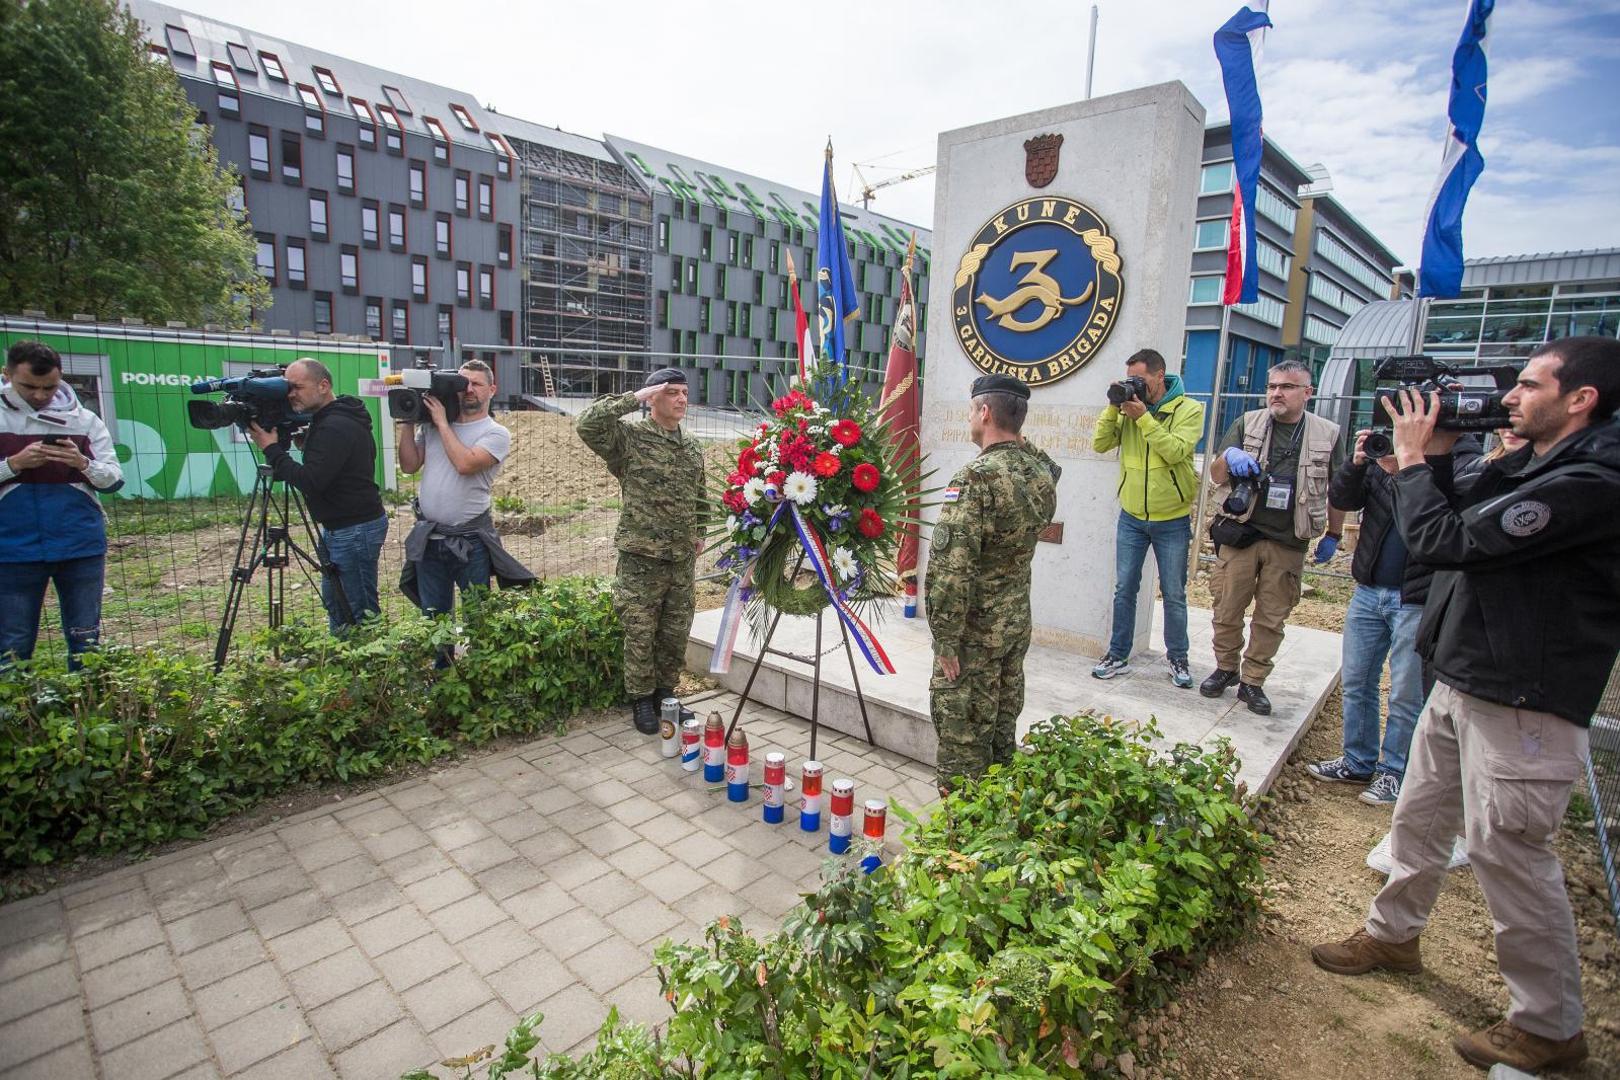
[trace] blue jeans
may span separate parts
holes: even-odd
[[[1423,607],[1402,604],[1399,589],[1357,585],[1346,612],[1342,644],[1342,685],[1344,729],[1344,755],[1357,772],[1384,771],[1403,778],[1414,729],[1423,704],[1422,664],[1414,644]],[[1379,743],[1380,677],[1387,654],[1391,677],[1389,712],[1381,747]]]
[[[378,564],[381,550],[387,535],[389,518],[385,514],[372,521],[334,529],[322,529],[316,553],[323,563],[330,561],[338,570],[337,577],[348,605],[349,618],[345,619],[330,577],[323,574],[321,584],[322,602],[328,614],[330,628],[336,633],[368,616],[376,616],[380,611],[378,581]]]
[[[443,539],[429,539],[423,557],[417,564],[417,584],[423,613],[429,616],[451,612],[457,587],[464,593],[470,587],[490,587],[491,566],[487,549],[479,542],[472,542],[472,552],[464,563],[446,548]]]
[[[104,584],[105,556],[101,555],[51,562],[0,563],[0,664],[8,658],[27,661],[34,653],[47,583],[54,584],[67,648],[69,670],[78,670],[82,665],[80,655],[96,648],[99,642],[101,606]]]
[[[1158,521],[1143,521],[1121,510],[1116,529],[1116,583],[1113,605],[1113,619],[1109,655],[1119,659],[1128,659],[1131,651],[1139,590],[1146,556],[1150,546],[1154,553],[1164,600],[1164,644],[1169,658],[1186,661],[1189,650],[1187,624],[1186,575],[1191,537],[1190,517],[1186,516]]]

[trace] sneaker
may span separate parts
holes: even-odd
[[[1270,715],[1272,711],[1272,705],[1262,687],[1254,684],[1240,683],[1237,696],[1240,701],[1244,702],[1252,713],[1263,716]]]
[[[1387,832],[1365,858],[1367,867],[1386,877],[1393,871],[1394,867],[1391,851],[1391,836]],[[1454,839],[1452,851],[1447,863],[1446,871],[1452,871],[1470,866],[1465,838],[1457,835]]]
[[[1358,795],[1358,799],[1365,804],[1377,806],[1393,806],[1399,798],[1402,781],[1392,773],[1379,771],[1374,776],[1367,788]]]
[[[1239,682],[1239,672],[1216,669],[1201,684],[1199,688],[1201,695],[1210,698],[1220,697],[1226,688]]]
[[[1545,1069],[1558,1069],[1576,1064],[1586,1059],[1588,1053],[1583,1034],[1579,1032],[1567,1040],[1552,1040],[1523,1030],[1504,1020],[1484,1029],[1455,1037],[1453,1047],[1469,1063],[1484,1070],[1500,1063],[1526,1073],[1537,1073]]]
[[[1370,772],[1364,773],[1355,771],[1346,757],[1341,756],[1330,760],[1310,763],[1307,767],[1309,773],[1318,780],[1343,783],[1366,784],[1374,778],[1374,774]]]
[[[1118,658],[1108,654],[1092,670],[1091,674],[1095,679],[1106,680],[1127,673],[1130,669],[1128,659]]]
[[[1187,660],[1171,658],[1169,664],[1171,670],[1170,679],[1174,686],[1182,689],[1191,688],[1193,683]]]
[[[1404,943],[1394,944],[1382,942],[1370,936],[1363,927],[1342,942],[1321,944],[1311,948],[1311,957],[1318,966],[1327,971],[1343,975],[1360,975],[1378,969],[1411,974],[1420,973],[1423,969],[1417,936]]]

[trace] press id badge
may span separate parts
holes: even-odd
[[[1291,509],[1294,495],[1294,479],[1290,477],[1274,477],[1267,480],[1264,506],[1269,510],[1284,511]]]

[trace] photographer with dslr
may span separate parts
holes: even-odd
[[[1418,630],[1418,649],[1438,678],[1419,720],[1391,832],[1392,871],[1360,928],[1349,939],[1312,948],[1313,961],[1330,972],[1356,976],[1376,969],[1422,971],[1418,940],[1443,883],[1453,835],[1463,830],[1470,860],[1494,923],[1496,955],[1510,998],[1505,1020],[1453,1040],[1458,1053],[1481,1069],[1500,1062],[1526,1072],[1571,1065],[1586,1058],[1577,939],[1564,874],[1553,845],[1575,783],[1584,774],[1590,722],[1620,647],[1620,427],[1613,419],[1620,397],[1620,340],[1572,336],[1538,348],[1503,399],[1513,431],[1531,444],[1485,465],[1468,483],[1455,483],[1449,454],[1459,433],[1438,428],[1441,398],[1403,389],[1394,416],[1396,521],[1411,556],[1437,570]]]
[[[54,585],[71,671],[81,668],[81,655],[98,646],[107,544],[106,525],[98,494],[116,492],[124,482],[111,437],[103,421],[82,405],[63,377],[61,357],[54,349],[38,341],[18,341],[7,352],[4,383],[0,385],[0,667],[12,659],[28,660],[34,652],[47,585]]]
[[[493,370],[482,360],[468,360],[458,369],[467,386],[453,400],[459,414],[452,420],[439,396],[428,392],[420,400],[429,422],[419,427],[410,420],[399,420],[398,465],[406,475],[422,471],[416,499],[417,521],[405,543],[406,564],[400,583],[402,591],[429,616],[451,612],[457,591],[489,587],[493,573],[503,586],[529,584],[535,576],[505,551],[495,531],[491,514],[492,486],[511,447],[510,431],[490,417],[489,404],[497,390]],[[438,665],[444,666],[449,658],[441,654]]]
[[[1210,583],[1213,600],[1213,646],[1216,669],[1199,687],[1204,697],[1219,697],[1229,685],[1238,684],[1238,696],[1254,714],[1269,715],[1272,707],[1263,687],[1283,638],[1285,621],[1299,599],[1305,555],[1311,540],[1321,534],[1314,561],[1327,562],[1336,550],[1344,514],[1328,506],[1329,481],[1344,459],[1337,425],[1306,410],[1314,388],[1309,368],[1295,360],[1285,360],[1269,368],[1266,408],[1248,411],[1231,425],[1208,469],[1222,508],[1211,521],[1210,534],[1217,548],[1217,564]],[[1252,600],[1254,607],[1247,649],[1244,653],[1244,617]]]
[[[294,459],[278,432],[249,422],[246,432],[262,452],[273,477],[291,485],[304,495],[310,515],[320,527],[316,556],[324,567],[336,567],[336,575],[322,572],[321,599],[334,634],[380,611],[378,592],[378,562],[389,524],[375,478],[377,450],[369,412],[357,396],[335,396],[330,369],[315,359],[301,358],[286,367],[287,401],[295,412],[313,415],[302,436],[302,462]]]
[[[1188,663],[1186,576],[1191,529],[1189,514],[1199,481],[1192,457],[1203,431],[1204,411],[1202,404],[1184,394],[1180,377],[1166,372],[1165,359],[1154,349],[1142,349],[1127,359],[1125,379],[1108,386],[1109,404],[1097,421],[1092,445],[1097,454],[1120,448],[1119,516],[1116,527],[1116,574],[1111,637],[1108,652],[1092,671],[1093,678],[1109,679],[1128,671],[1143,566],[1150,546],[1153,550],[1164,599],[1164,640],[1172,684],[1183,689],[1193,686]]]

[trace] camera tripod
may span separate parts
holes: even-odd
[[[259,463],[251,501],[245,511],[227,599],[221,619],[214,655],[214,671],[223,669],[243,597],[258,567],[265,567],[270,628],[280,628],[285,618],[285,570],[295,559],[311,585],[316,585],[310,570],[316,570],[330,582],[342,622],[352,622],[351,610],[335,564],[319,559],[292,539],[292,511],[295,507],[312,550],[319,550],[316,534],[301,494],[290,485],[273,477],[269,464]]]

